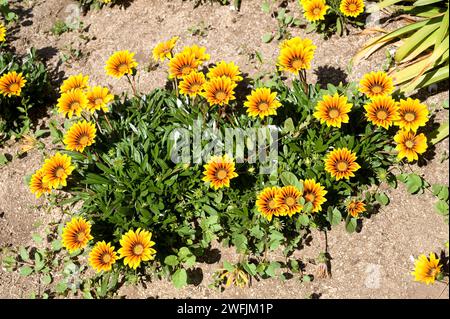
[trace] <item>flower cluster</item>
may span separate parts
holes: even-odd
[[[427,148],[427,139],[423,133],[417,134],[418,129],[427,123],[429,113],[427,107],[417,99],[402,99],[398,102],[394,100],[391,94],[394,88],[392,78],[388,76],[384,71],[367,73],[360,82],[360,92],[364,94],[370,99],[364,107],[367,119],[374,125],[388,129],[391,125],[398,126],[400,129],[394,137],[394,140],[397,144],[398,158],[406,158],[410,162],[418,159],[418,154],[424,153]]]
[[[70,118],[74,116],[81,116],[83,111],[92,116],[97,111],[108,112],[108,103],[112,101],[114,97],[107,88],[98,86],[90,87],[88,83],[89,77],[81,74],[71,76],[63,82],[60,88],[61,95],[57,103],[58,112]],[[67,185],[67,179],[75,168],[72,164],[72,160],[71,156],[57,152],[54,156],[45,160],[45,164],[32,175],[30,183],[30,190],[38,198],[45,193],[50,193],[52,189],[56,189]],[[86,147],[90,146],[95,142],[96,130],[95,124],[91,121],[84,119],[76,122],[71,125],[64,136],[63,140],[67,150],[74,151],[82,153]]]
[[[301,192],[297,187],[290,185],[282,187],[266,187],[257,195],[256,206],[259,212],[270,221],[272,220],[273,216],[287,216],[291,217],[295,214],[301,212],[306,203],[311,203],[312,207],[311,212],[315,213],[322,210],[321,206],[326,200],[325,196],[327,192],[321,184],[312,179],[303,180],[303,188]]]
[[[97,271],[110,271],[113,265],[119,259],[124,259],[124,264],[135,270],[142,262],[153,260],[157,250],[151,248],[156,244],[151,239],[152,233],[138,228],[136,231],[130,230],[121,236],[120,243],[121,247],[117,252],[110,242],[100,241],[95,243],[89,254],[89,262],[93,269]],[[75,217],[64,226],[62,233],[62,245],[71,253],[77,250],[85,248],[93,237],[91,234],[91,223],[86,220],[82,217]]]
[[[334,8],[328,5],[327,4],[326,0],[299,0],[304,12],[304,16],[308,21],[312,22],[316,22],[320,20],[324,20],[326,15],[330,11],[336,11],[336,13],[341,14],[347,17],[352,17],[354,18],[360,15],[364,10],[364,4],[363,0],[341,0],[338,8]]]

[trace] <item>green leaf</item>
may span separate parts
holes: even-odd
[[[28,261],[30,258],[29,259],[29,254],[25,247],[21,246],[19,249],[19,254],[22,260],[24,261]]]
[[[435,207],[438,213],[442,215],[448,215],[449,213],[449,206],[447,202],[441,200],[436,203]]]
[[[294,133],[295,129],[295,128],[292,118],[289,118],[285,120],[284,125],[284,131],[285,131],[289,133]]]
[[[235,270],[235,266],[229,262],[228,261],[224,261],[223,264],[224,269],[228,271],[229,272],[233,272]]]
[[[422,188],[423,184],[423,179],[418,175],[413,173],[408,175],[408,178],[406,182],[407,189],[409,193],[414,194],[416,193]]]
[[[448,198],[449,193],[448,191],[448,187],[444,185],[439,184],[435,184],[433,185],[432,186],[432,192],[438,199],[446,201]]]
[[[286,172],[281,173],[280,178],[284,186],[290,186],[290,185],[294,186],[301,192],[303,192],[303,185],[293,173],[289,172],[286,171]]]
[[[356,230],[357,224],[357,219],[355,218],[349,218],[346,224],[346,231],[350,233],[352,233]]]
[[[327,215],[327,219],[330,223],[333,226],[337,225],[341,222],[342,216],[341,212],[336,208],[331,209],[331,207],[328,211]]]
[[[267,33],[262,36],[262,40],[264,43],[268,43],[272,41],[273,37],[274,36],[270,33]]]
[[[33,239],[35,243],[39,244],[42,243],[43,239],[42,238],[39,234],[33,234],[32,236],[32,240]]]
[[[45,285],[47,285],[51,283],[52,281],[52,276],[49,274],[45,274],[41,279],[42,283]]]
[[[56,285],[55,290],[58,294],[64,294],[66,291],[68,287],[67,288],[67,283],[62,281],[60,282]]]
[[[389,204],[390,200],[388,196],[383,192],[381,193],[379,193],[375,194],[375,198],[381,205],[385,206]]]
[[[255,264],[246,262],[244,264],[243,262],[243,267],[246,272],[252,276],[256,276],[257,272],[256,270],[257,268]]]
[[[308,226],[309,224],[309,219],[308,215],[304,214],[301,214],[298,218],[301,225],[304,226]]]
[[[53,242],[52,240],[51,247],[52,245],[52,250],[56,252],[61,250],[62,246],[62,244],[61,240],[54,240]]]
[[[181,288],[187,285],[187,273],[185,269],[178,269],[172,276],[172,281],[176,289],[177,288]]]
[[[276,275],[276,271],[281,267],[280,263],[276,262],[271,262],[267,268],[266,269],[265,273],[269,276],[271,277],[275,277]]]
[[[174,255],[170,255],[168,256],[164,259],[164,263],[167,265],[171,266],[175,266],[179,264],[178,259],[178,257]]]
[[[33,269],[32,268],[28,266],[23,266],[25,267],[20,268],[20,275],[25,276],[29,276],[33,271]]]

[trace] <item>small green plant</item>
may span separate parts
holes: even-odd
[[[9,0],[0,0],[0,13],[8,23],[18,20],[18,15],[12,11],[11,10],[9,6]]]
[[[207,24],[202,20],[199,23],[188,28],[187,31],[193,36],[203,37],[207,36],[208,32],[211,28],[211,26]]]
[[[37,57],[35,49],[31,49],[25,57],[21,58],[9,52],[4,51],[0,51],[0,76],[14,71],[18,73],[22,73],[26,80],[26,84],[23,88],[20,96],[7,96],[0,94],[0,131],[0,141],[12,135],[13,133],[20,136],[28,132],[32,125],[29,115],[30,110],[45,106],[51,99],[50,88],[47,70],[44,64]]]
[[[50,33],[54,35],[59,36],[67,32],[69,32],[79,30],[83,28],[83,24],[82,22],[68,23],[64,21],[60,20],[59,20],[54,23],[54,24],[50,30]]]
[[[277,40],[281,40],[289,38],[291,36],[289,30],[290,27],[297,26],[301,25],[301,21],[288,13],[288,11],[284,8],[278,8],[276,5],[276,1],[270,0],[266,0],[262,3],[261,8],[264,13],[270,14],[271,17],[276,19],[277,23],[277,29],[274,31],[263,35],[262,40],[265,43],[271,42],[273,39]]]

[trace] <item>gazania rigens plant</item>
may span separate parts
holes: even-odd
[[[241,278],[238,284],[248,285],[252,276],[264,278],[273,273],[266,258],[269,251],[279,251],[288,259],[302,243],[305,232],[312,227],[324,231],[343,221],[348,232],[355,232],[358,219],[369,216],[379,204],[387,204],[376,186],[396,179],[392,172],[394,167],[402,170],[402,157],[418,159],[426,152],[426,135],[420,132],[427,124],[428,112],[420,103],[391,93],[388,84],[384,95],[370,97],[359,82],[339,86],[312,84],[306,79],[305,69],[312,65],[315,47],[310,39],[292,38],[280,43],[280,53],[276,67],[294,74],[293,82],[286,84],[278,71],[268,83],[260,80],[248,81],[233,62],[221,62],[200,68],[209,59],[203,49],[193,46],[180,52],[174,47],[168,65],[162,65],[169,73],[169,86],[149,92],[137,92],[134,81],[140,77],[133,73],[130,83],[132,93],[106,97],[111,93],[103,90],[73,88],[61,95],[72,93],[73,97],[61,99],[59,107],[77,117],[79,113],[83,118],[65,119],[64,131],[57,132],[59,146],[68,148],[46,159],[42,168],[35,172],[30,181],[30,191],[39,196],[54,198],[64,197],[63,205],[76,205],[78,215],[85,219],[63,231],[67,249],[80,249],[89,254],[89,263],[96,272],[122,272],[128,275],[156,275],[170,277],[178,288],[186,285],[187,269],[195,266],[196,260],[208,251],[214,241],[235,247],[242,259],[235,265],[225,263],[217,278],[221,282]],[[231,130],[234,134],[232,146],[222,140]],[[264,145],[261,136],[263,132],[269,132]],[[242,132],[244,144],[237,141]]]

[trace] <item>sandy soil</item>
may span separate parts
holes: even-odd
[[[125,82],[108,78],[103,71],[104,62],[111,53],[119,49],[128,49],[135,52],[141,71],[141,90],[146,91],[164,84],[166,79],[166,67],[162,66],[151,72],[143,71],[149,63],[152,47],[158,42],[176,35],[180,36],[179,47],[196,43],[207,47],[213,62],[223,59],[235,62],[245,73],[254,74],[259,71],[272,69],[278,52],[276,41],[265,45],[261,40],[262,35],[275,29],[276,21],[261,11],[259,0],[243,0],[240,13],[225,6],[206,5],[192,11],[192,2],[177,0],[135,0],[125,9],[117,7],[90,12],[80,17],[85,29],[54,36],[49,31],[57,20],[66,20],[73,12],[73,2],[66,0],[30,0],[14,2],[22,17],[20,25],[14,32],[13,46],[20,53],[24,53],[29,47],[34,46],[52,71],[53,78],[56,84],[64,77],[81,72],[90,75],[91,83],[108,85],[116,94],[128,88]],[[220,298],[305,298],[312,295],[322,298],[448,298],[448,290],[441,284],[427,286],[413,282],[410,275],[412,265],[411,256],[432,251],[439,252],[449,237],[448,226],[433,208],[435,200],[430,194],[411,196],[402,186],[395,190],[387,190],[392,202],[379,213],[364,221],[361,233],[347,234],[342,224],[328,233],[329,252],[332,258],[332,278],[303,283],[294,278],[285,282],[273,279],[254,282],[250,288],[242,289],[232,287],[221,293],[208,288],[213,273],[222,263],[200,264],[201,283],[178,290],[165,280],[150,282],[145,285],[121,287],[119,295],[131,298],[176,298],[180,297],[201,298],[215,297]],[[0,248],[32,244],[31,234],[42,230],[48,222],[61,219],[61,211],[48,209],[42,200],[35,200],[25,184],[24,177],[39,167],[44,158],[39,151],[35,150],[22,157],[15,157],[12,162],[0,169]],[[349,60],[369,37],[353,34],[345,38],[333,37],[325,42],[318,34],[308,34],[318,48],[309,77],[311,81],[332,82],[357,80],[365,72],[379,69],[384,61],[384,53],[380,52],[357,66],[349,69]],[[40,287],[37,278],[24,278],[15,273],[8,273],[1,269],[0,274],[0,298],[25,298]],[[440,161],[449,151],[448,139],[437,145],[433,159],[424,167],[413,166],[428,182],[448,184],[449,161]],[[313,232],[313,241],[297,254],[304,261],[316,258],[324,244],[322,235]],[[449,97],[447,91],[427,98],[426,102],[432,107]],[[61,61],[62,54],[67,54],[71,49],[82,51],[80,60],[72,59],[65,63]],[[235,257],[232,250],[220,248],[220,261],[231,260]],[[4,147],[0,152],[15,155],[20,146],[15,143]],[[189,29],[200,26],[205,34],[201,36],[193,36]],[[448,121],[448,112],[438,111],[436,118],[440,121]],[[295,16],[301,15],[294,0],[288,4]],[[262,66],[255,58],[256,50],[265,58]],[[291,29],[293,35],[306,36],[305,30]],[[306,273],[314,273],[314,265],[307,263]],[[44,127],[50,115],[41,120]]]

